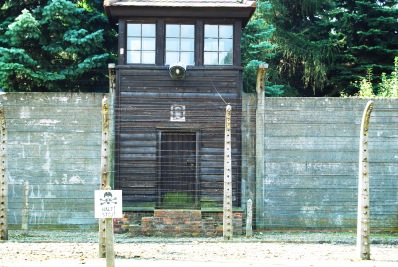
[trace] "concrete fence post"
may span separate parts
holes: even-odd
[[[261,229],[265,227],[265,223],[262,219],[264,212],[263,194],[264,188],[263,181],[264,183],[265,167],[264,157],[265,151],[265,142],[264,138],[265,134],[265,81],[266,73],[268,69],[268,64],[261,64],[258,69],[256,85],[257,102],[256,113],[256,198],[255,202],[256,226],[257,228]]]
[[[252,232],[252,201],[250,198],[247,202],[247,209],[246,226],[246,237],[252,237],[253,233]]]
[[[7,139],[6,130],[6,121],[5,116],[4,109],[0,109],[0,134],[1,138],[0,149],[0,240],[8,240],[8,186],[6,176],[6,146],[7,142],[6,137]]]
[[[224,188],[223,211],[223,236],[226,241],[232,239],[233,231],[233,225],[232,202],[232,164],[231,141],[231,106],[227,104],[226,108],[225,123],[225,132],[224,155]]]
[[[102,102],[102,133],[101,156],[101,180],[100,189],[104,190],[110,186],[109,163],[109,153],[110,149],[109,140],[109,108],[108,99],[105,95]],[[106,219],[99,219],[99,258],[106,258]]]
[[[22,217],[21,224],[21,228],[26,234],[28,230],[29,214],[29,197],[28,193],[29,189],[29,183],[30,182],[26,181],[24,183],[23,203]]]
[[[373,101],[368,101],[363,113],[360,133],[359,156],[358,188],[358,205],[357,228],[357,249],[360,259],[365,260],[370,260],[370,196],[369,192],[370,188],[369,183],[369,173],[368,158],[369,154],[368,149],[368,134],[370,118],[371,113],[374,105]]]
[[[113,186],[114,176],[114,152],[115,146],[114,148],[115,140],[115,119],[114,115],[116,84],[116,66],[113,62],[108,64],[109,78],[109,98],[108,102],[109,106],[109,159],[108,161],[110,166],[109,167],[109,174],[110,186]]]

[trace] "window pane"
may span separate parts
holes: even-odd
[[[142,50],[156,50],[155,42],[155,38],[143,38],[142,41]]]
[[[167,26],[166,24],[166,37],[179,37],[179,25],[168,24]]]
[[[218,53],[216,52],[205,52],[204,55],[204,64],[207,65],[218,65]]]
[[[128,38],[127,46],[127,50],[141,50],[141,39],[139,38]]]
[[[220,25],[219,28],[219,37],[222,38],[233,38],[233,26],[231,25]]]
[[[155,37],[156,33],[156,29],[155,24],[143,24],[142,27],[142,36],[149,37]]]
[[[179,39],[175,38],[167,38],[166,41],[166,51],[179,51],[180,49]]]
[[[147,64],[155,64],[155,51],[143,51],[142,54],[142,62],[140,63]]]
[[[166,24],[166,51],[165,64],[174,64],[180,62],[180,61],[186,64],[192,65],[194,64],[195,34],[195,25]]]
[[[232,52],[223,52],[219,53],[219,64],[222,65],[232,65]]]
[[[129,64],[155,64],[156,44],[156,24],[145,24],[133,23],[131,24],[127,24],[127,43],[126,62]]]
[[[194,29],[194,25],[181,25],[181,37],[187,37],[194,38],[194,33],[195,35]]]
[[[166,60],[165,64],[168,65],[174,64],[179,62],[180,61],[179,58],[179,53],[177,52],[166,52]]]
[[[219,51],[226,52],[232,51],[232,39],[220,39],[219,42]]]
[[[127,27],[127,35],[130,36],[141,36],[141,24],[128,24]]]
[[[127,54],[127,63],[141,63],[141,56],[139,51],[128,51]]]
[[[233,25],[205,25],[205,31],[204,35],[205,39],[204,42],[204,65],[232,65],[233,61]]]
[[[188,65],[194,65],[194,53],[192,52],[181,52],[181,56],[180,61]]]
[[[218,40],[216,39],[205,39],[204,42],[204,50],[207,51],[218,51]]]
[[[205,25],[205,38],[218,38],[218,25]]]
[[[181,51],[194,51],[194,39],[181,39]]]

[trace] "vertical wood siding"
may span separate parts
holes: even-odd
[[[232,105],[233,123],[233,157],[235,206],[240,204],[240,131],[241,109],[241,69],[232,67],[213,69],[198,68],[188,69],[185,80],[176,81],[170,78],[167,67],[140,68],[122,67],[118,71],[119,88],[116,104],[117,159],[116,186],[124,191],[124,198],[126,205],[135,206],[158,201],[158,187],[159,141],[158,136],[161,131],[196,131],[199,136],[197,175],[200,183],[199,199],[214,199],[221,207],[223,192],[223,171],[225,104],[221,98]],[[185,122],[170,122],[170,109],[172,105],[185,105]]]

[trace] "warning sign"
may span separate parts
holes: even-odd
[[[122,205],[122,190],[95,190],[95,218],[123,218]]]

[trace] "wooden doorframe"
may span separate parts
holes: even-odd
[[[162,153],[161,149],[162,143],[162,133],[166,132],[177,133],[190,133],[195,134],[196,138],[196,142],[195,147],[196,151],[195,160],[196,161],[195,166],[195,184],[194,205],[196,209],[200,208],[200,162],[199,158],[200,154],[200,141],[201,133],[200,129],[194,128],[157,128],[157,202],[156,206],[159,207],[161,206],[161,174],[162,176],[161,167],[161,157]]]

